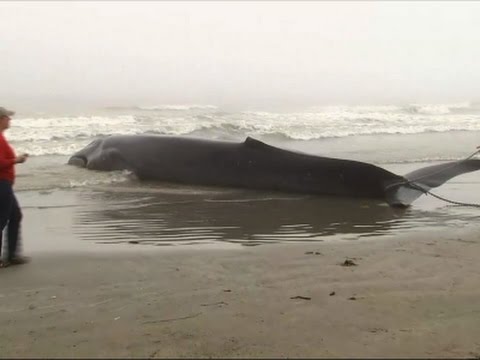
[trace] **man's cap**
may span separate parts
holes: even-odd
[[[0,117],[8,116],[9,117],[14,115],[15,113],[16,112],[7,109],[3,107],[0,107]]]

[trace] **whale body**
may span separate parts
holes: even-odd
[[[249,137],[243,142],[220,141],[178,136],[144,135],[113,135],[94,141],[70,157],[69,164],[100,171],[128,170],[132,172],[141,180],[156,180],[196,185],[223,186],[346,197],[380,199],[392,206],[407,206],[430,189],[441,185],[453,177],[480,169],[480,159],[471,159],[451,162],[422,168],[402,176],[372,164],[352,160],[324,157],[275,147]]]

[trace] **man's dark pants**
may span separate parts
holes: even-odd
[[[5,180],[0,180],[0,258],[1,260],[2,244],[2,233],[6,226],[7,228],[8,255],[7,260],[13,260],[16,256],[17,247],[19,236],[20,223],[22,218],[22,214],[16,198],[13,191],[12,182]]]

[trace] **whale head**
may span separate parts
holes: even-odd
[[[101,151],[103,139],[96,139],[79,151],[74,153],[69,159],[67,164],[85,168],[91,168],[91,160],[98,156],[99,152]]]

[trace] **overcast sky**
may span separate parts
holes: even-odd
[[[1,73],[0,106],[22,102],[92,102],[105,105],[144,105],[189,103],[244,106],[313,105],[346,103],[451,102],[480,99],[480,2],[357,2],[273,2],[238,1],[186,2],[44,2],[0,2],[0,69]]]

